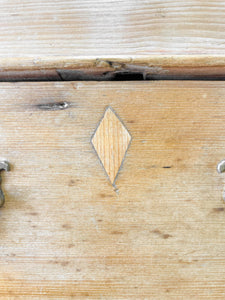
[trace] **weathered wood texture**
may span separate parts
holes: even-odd
[[[191,54],[220,54],[224,55],[225,45],[225,23],[224,19],[225,5],[223,0],[208,1],[198,0],[181,1],[161,0],[133,1],[89,0],[83,1],[71,0],[40,0],[36,1],[28,0],[0,0],[1,7],[0,20],[1,27],[0,40],[0,54],[7,56],[17,56],[62,55],[88,55],[100,56],[109,55],[166,54],[170,55]]]
[[[37,71],[43,69],[50,71],[53,62],[53,69],[58,71],[63,77],[67,77],[62,70],[69,68],[82,71],[73,75],[77,77],[86,76],[86,69],[92,69],[91,75],[104,74],[104,68],[114,70],[110,65],[103,63],[104,67],[101,67],[101,61],[118,61],[129,64],[129,66],[118,66],[126,71],[137,65],[139,72],[142,65],[150,67],[158,66],[164,69],[147,69],[151,74],[180,76],[180,68],[183,64],[183,58],[178,56],[195,56],[190,59],[186,69],[182,68],[182,76],[199,73],[199,63],[202,55],[205,55],[205,63],[201,65],[201,73],[219,76],[222,72],[224,77],[225,61],[224,57],[225,49],[225,4],[224,0],[208,1],[199,0],[183,1],[160,0],[134,1],[88,0],[84,1],[72,0],[40,0],[36,1],[30,0],[0,0],[0,23],[1,27],[0,36],[0,78],[10,77],[18,80],[32,77],[25,72],[30,69]],[[4,73],[4,69],[20,70],[21,74]],[[34,73],[32,78],[49,75],[41,73]],[[219,55],[223,55],[222,62],[218,62]],[[57,77],[57,72],[52,72],[52,78]],[[222,63],[223,69],[217,70]],[[138,65],[136,58],[140,57]],[[80,63],[80,70],[76,62]]]
[[[146,82],[95,83],[70,82],[64,83],[0,83],[0,157],[11,162],[12,172],[3,174],[3,186],[6,196],[5,206],[0,211],[0,299],[6,299],[167,299],[225,299],[225,205],[222,199],[225,177],[216,171],[217,163],[225,157],[225,82]],[[132,135],[132,141],[114,188],[109,181],[91,144],[91,138],[108,104],[114,109]]]

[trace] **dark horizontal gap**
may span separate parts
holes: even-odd
[[[176,75],[166,74],[143,74],[143,72],[114,71],[107,72],[99,74],[89,73],[82,72],[77,70],[62,70],[56,71],[53,75],[51,74],[45,75],[47,74],[38,73],[34,75],[32,72],[24,72],[10,73],[10,76],[6,71],[6,75],[2,74],[1,73],[0,82],[23,82],[36,81],[40,82],[49,81],[131,81],[154,80],[206,80],[214,81],[225,80],[225,74],[212,75],[206,74],[207,75],[201,74],[194,75],[192,74],[180,74]]]
[[[203,75],[194,75],[196,76],[190,75],[151,75],[143,76],[143,74],[142,73],[130,74],[125,74],[119,73],[113,78],[111,79],[114,81],[124,81],[131,80],[129,81],[136,80],[206,80],[210,81],[215,80],[225,80],[225,75],[221,76]]]

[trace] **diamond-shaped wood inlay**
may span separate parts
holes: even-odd
[[[115,179],[120,168],[131,140],[131,136],[125,127],[110,107],[108,107],[105,112],[104,116],[99,125],[92,139],[92,143],[99,157],[112,184],[114,184]]]

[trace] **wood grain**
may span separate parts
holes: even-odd
[[[117,116],[116,116],[111,107],[108,107],[105,112],[104,116],[96,130],[91,141],[102,164],[112,184],[114,184],[115,179],[121,166],[123,160],[128,149],[131,139],[131,137],[129,133]]]
[[[223,299],[225,292],[225,205],[222,199],[225,177],[216,171],[217,163],[225,158],[225,87],[224,82],[135,82],[87,83],[81,82],[53,83],[0,83],[0,158],[11,162],[12,172],[2,173],[6,204],[0,211],[0,299],[178,299]],[[91,144],[91,138],[107,106],[112,106],[132,136],[132,141],[114,187],[107,180],[100,162]]]
[[[224,19],[225,5],[223,0],[209,1],[194,0],[184,1],[159,0],[131,1],[114,1],[102,0],[98,1],[88,0],[84,1],[40,0],[36,1],[28,0],[10,0],[6,1],[0,0],[1,7],[0,20],[1,27],[0,42],[0,50],[1,56],[31,56],[35,57],[45,55],[55,56],[88,55],[100,56],[109,55],[142,55],[147,54],[188,55],[192,54],[196,55],[207,54],[224,55],[225,45],[225,23]]]
[[[80,62],[81,67],[83,72],[91,60],[91,69],[96,71],[95,66],[100,61],[99,67],[104,75],[103,67],[101,69],[101,60],[110,60],[114,62],[119,59],[123,64],[128,61],[136,66],[136,57],[140,57],[145,66],[152,67],[157,66],[157,60],[164,72],[170,72],[176,75],[181,66],[174,63],[178,58],[182,62],[183,58],[179,55],[186,57],[193,56],[187,68],[182,71],[183,75],[191,72],[198,73],[198,63],[204,55],[207,62],[201,71],[219,76],[221,72],[217,69],[219,56],[223,56],[223,65],[224,67],[225,39],[225,22],[224,18],[225,4],[223,0],[209,1],[198,0],[180,1],[163,0],[127,1],[119,0],[115,1],[103,0],[94,1],[90,0],[81,1],[75,0],[40,0],[36,1],[30,0],[0,0],[1,9],[0,14],[0,51],[1,55],[0,62],[1,69],[0,76],[9,76],[9,73],[2,73],[5,65],[13,64],[11,70],[20,70],[24,72],[30,69],[37,71],[43,70],[52,71],[48,67],[54,61],[53,68],[63,74],[60,68],[68,69],[68,64],[73,65],[75,70],[79,70],[76,62]],[[167,69],[164,63],[165,57],[173,65],[173,70]],[[48,75],[40,72],[32,75],[35,78]],[[28,77],[32,76],[21,73],[16,78]],[[57,72],[52,74],[53,78],[57,77]],[[155,69],[156,74],[160,76],[159,70]],[[10,75],[15,79],[15,74]],[[225,72],[223,67],[223,77]]]

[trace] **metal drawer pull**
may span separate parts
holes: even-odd
[[[3,161],[1,162],[0,163],[0,171],[4,170],[6,171],[10,171],[10,166],[8,162],[4,161]],[[5,200],[4,194],[1,188],[1,175],[0,177],[0,206],[1,208],[4,204]]]
[[[218,173],[222,173],[225,172],[225,160],[223,160],[219,162],[217,166],[217,169]],[[225,190],[223,193],[223,198],[225,201]]]
[[[223,160],[218,163],[217,168],[218,173],[223,173],[225,170],[225,160]]]

